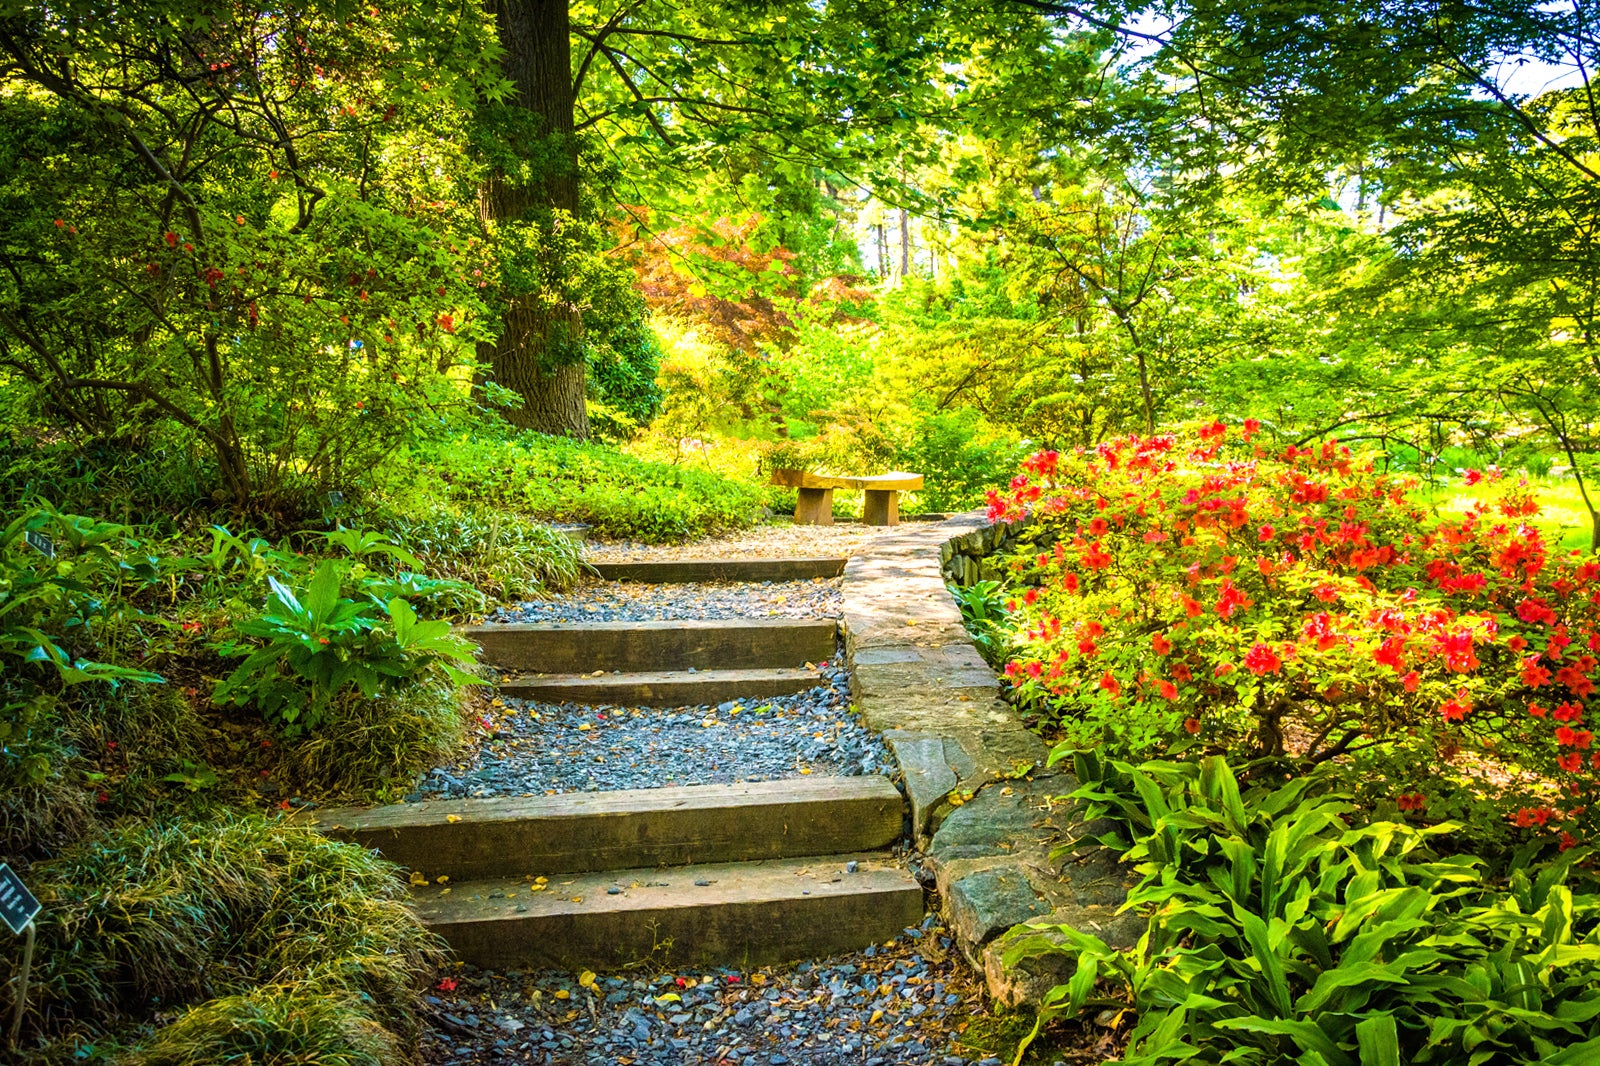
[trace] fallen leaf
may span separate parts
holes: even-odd
[[[579,981],[580,986],[592,990],[596,989],[596,975],[594,971],[585,970],[580,974]]]
[[[461,821],[461,816],[456,814],[447,814],[446,819],[447,823],[454,824]]]
[[[413,886],[421,886],[429,883],[428,879],[421,871],[413,870],[409,876],[409,883]]]

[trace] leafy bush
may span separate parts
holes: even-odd
[[[273,576],[267,577],[270,593],[260,614],[233,623],[234,631],[254,641],[226,641],[219,646],[224,655],[245,658],[214,692],[215,699],[238,706],[256,705],[268,719],[280,723],[289,737],[320,726],[333,700],[358,690],[367,699],[398,692],[436,677],[462,685],[478,681],[455,664],[472,664],[476,649],[442,620],[422,621],[405,597],[383,597],[395,587],[390,580],[361,573],[353,563],[323,559],[300,594]]]
[[[597,536],[668,542],[751,525],[761,504],[762,492],[756,485],[724,478],[704,471],[639,460],[604,446],[529,433],[508,439],[462,438],[410,458],[428,475],[439,479],[453,499],[499,505],[511,511],[543,518],[589,524]]]
[[[1275,790],[1259,787],[1243,794],[1225,759],[1133,766],[1082,754],[1076,766],[1087,817],[1111,816],[1123,830],[1103,837],[1144,875],[1125,906],[1149,910],[1148,930],[1133,951],[1116,953],[1097,938],[1065,926],[1031,926],[1015,934],[1004,955],[1010,964],[1030,955],[1065,953],[1078,960],[1073,979],[1049,993],[1041,1020],[1087,1007],[1124,1004],[1096,997],[1096,982],[1104,979],[1130,1000],[1139,1017],[1121,1062],[1138,1065],[1169,1062],[1273,1064],[1292,1061],[1330,1066],[1545,1064],[1576,1066],[1600,1057],[1600,896],[1575,894],[1565,885],[1575,854],[1530,877],[1519,870],[1503,893],[1484,884],[1475,858],[1430,855],[1429,842],[1450,831],[1449,824],[1420,831],[1399,823],[1347,824],[1355,805],[1303,778]]]
[[[0,770],[8,784],[22,779],[37,785],[49,775],[49,751],[55,707],[69,688],[96,683],[107,686],[161,681],[153,672],[101,661],[100,644],[128,609],[108,594],[122,578],[124,563],[115,549],[129,539],[126,527],[37,508],[15,518],[0,533],[0,753]],[[26,543],[28,534],[45,537],[60,550],[52,557]]]
[[[406,1045],[418,1032],[415,991],[440,958],[438,940],[424,930],[405,903],[407,888],[395,867],[362,848],[329,840],[307,829],[255,817],[218,816],[208,821],[125,824],[31,869],[30,880],[44,903],[27,1026],[37,1037],[63,1032],[91,1019],[104,1026],[146,1022],[155,1015],[223,997],[245,996],[253,1003],[215,1004],[206,1009],[219,1025],[266,1008],[253,990],[271,984],[294,986],[325,1011],[335,1002],[352,1005],[346,1018],[363,1031],[375,1023]],[[197,1030],[209,1027],[204,1013],[179,1020],[176,1033],[156,1036],[150,1062],[165,1061],[163,1048],[194,1045]],[[291,1023],[270,1012],[261,1024],[280,1028]],[[8,951],[4,965],[9,972],[20,963],[20,952]],[[215,1037],[249,1042],[251,1035],[219,1033]]]
[[[390,1066],[407,1058],[401,1039],[372,1017],[372,1006],[347,993],[328,993],[275,983],[210,1001],[185,1011],[178,1019],[158,1030],[146,1043],[121,1059],[125,1066],[191,1066],[196,1063],[313,1063],[317,1066]]]
[[[964,626],[981,654],[992,666],[998,666],[1010,657],[1013,635],[1010,630],[1010,617],[1004,605],[1006,597],[1001,583],[991,580],[981,580],[968,587],[953,587],[951,591],[961,613]]]
[[[401,545],[416,555],[430,572],[466,581],[497,601],[524,599],[570,587],[583,570],[581,546],[560,530],[481,507],[460,509],[446,507],[421,515],[396,514],[376,517]]]
[[[1539,505],[1516,487],[1495,504],[1476,504],[1463,517],[1435,522],[1406,496],[1413,483],[1373,473],[1373,465],[1335,443],[1271,454],[1249,441],[1255,427],[1247,421],[1237,445],[1219,422],[1182,436],[1125,439],[1070,456],[1040,452],[991,504],[996,519],[1032,518],[1031,547],[1008,564],[1038,591],[1017,605],[1024,643],[1006,671],[1021,698],[1032,701],[1074,745],[1093,744],[1109,733],[1115,749],[1139,754],[1196,749],[1270,758],[1287,770],[1356,757],[1368,789],[1407,794],[1418,809],[1428,803],[1421,786],[1476,760],[1503,768],[1502,779],[1478,785],[1500,793],[1498,812],[1569,846],[1600,816],[1600,754],[1584,724],[1600,647],[1600,562],[1553,553],[1532,523]]]

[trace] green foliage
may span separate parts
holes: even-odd
[[[708,472],[640,460],[601,446],[529,433],[508,439],[460,438],[411,457],[423,471],[442,480],[452,499],[494,504],[515,512],[540,518],[588,523],[596,535],[659,542],[682,540],[722,530],[747,527],[754,519],[763,495],[755,485],[721,477]]]
[[[148,1041],[119,1060],[127,1066],[187,1066],[202,1062],[314,1063],[318,1066],[389,1066],[406,1058],[402,1040],[373,1018],[371,1007],[349,992],[323,992],[290,984],[265,984],[242,994],[215,999],[184,1011],[176,1020],[158,1029]]]
[[[441,505],[419,514],[396,510],[371,516],[368,520],[382,525],[400,543],[420,559],[428,571],[471,584],[495,602],[525,599],[570,587],[583,570],[581,545],[558,529],[489,507]]]
[[[245,12],[227,5],[85,4],[66,14],[27,9],[0,46],[7,56],[0,106],[0,264],[0,386],[28,399],[24,416],[98,439],[167,440],[209,456],[207,494],[256,511],[302,510],[314,493],[350,482],[393,449],[436,431],[442,415],[464,406],[482,300],[470,274],[485,258],[475,243],[476,211],[456,198],[456,184],[472,178],[452,132],[479,96],[498,92],[497,47],[482,11],[421,3],[350,12],[308,7]]]
[[[1197,763],[1128,765],[1081,752],[1075,764],[1087,817],[1111,816],[1121,830],[1102,837],[1142,874],[1125,906],[1149,912],[1148,930],[1133,951],[1116,953],[1095,937],[1065,926],[1032,926],[1014,935],[1004,951],[1008,964],[1033,955],[1063,953],[1077,958],[1075,976],[1049,994],[1041,1019],[1107,1004],[1095,991],[1101,979],[1129,996],[1139,1017],[1121,1062],[1274,1063],[1292,1061],[1339,1066],[1417,1062],[1448,1066],[1530,1062],[1579,1064],[1600,1053],[1600,896],[1576,894],[1566,885],[1576,854],[1532,874],[1518,870],[1504,890],[1485,884],[1476,858],[1436,856],[1430,846],[1453,826],[1419,830],[1397,823],[1350,824],[1354,807],[1346,798],[1321,790],[1315,777],[1242,792],[1226,760],[1216,755]]]
[[[470,642],[453,634],[447,620],[420,620],[411,604],[400,595],[384,598],[397,582],[361,573],[357,564],[326,558],[296,595],[296,590],[270,575],[266,578],[270,592],[259,614],[233,622],[233,630],[250,641],[228,640],[218,647],[223,655],[245,658],[217,688],[215,699],[238,706],[253,705],[291,737],[320,726],[332,700],[355,689],[368,699],[399,691],[437,675],[461,685],[478,681],[455,664],[472,664],[476,650]],[[399,550],[385,544],[389,554]]]
[[[49,751],[57,704],[70,688],[93,684],[112,687],[128,683],[159,683],[162,679],[151,671],[99,661],[110,628],[138,613],[108,596],[122,579],[125,565],[116,549],[127,546],[130,531],[126,527],[36,508],[12,519],[0,533],[0,752],[0,781],[42,783],[50,772]],[[29,534],[41,535],[56,546],[53,558],[26,544]]]
[[[197,1006],[146,1045],[150,1062],[167,1062],[180,1048],[272,1046],[292,1050],[301,1039],[309,1045],[361,1032],[354,1048],[411,1043],[419,1029],[415,991],[440,958],[438,941],[423,929],[405,903],[406,887],[396,868],[360,847],[331,841],[311,830],[257,817],[225,815],[199,821],[128,824],[80,844],[30,872],[31,885],[45,902],[26,1032],[43,1038],[91,1024],[105,1028],[152,1021],[156,1014]],[[276,985],[276,991],[308,1008],[310,1015],[297,1023],[255,990]],[[229,1034],[226,1022],[255,1016],[256,1024]],[[20,962],[20,951],[8,950],[2,965],[13,972]]]
[[[961,613],[963,623],[974,644],[989,664],[998,667],[1010,658],[1012,651],[1011,615],[1005,607],[1006,595],[1003,585],[993,580],[981,580],[970,586],[953,586],[951,590]]]

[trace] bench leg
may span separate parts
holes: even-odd
[[[877,526],[893,526],[898,524],[898,500],[899,492],[895,490],[869,490],[865,491],[865,500],[863,512],[863,520],[865,524]]]
[[[816,489],[800,488],[798,492],[797,504],[794,515],[794,524],[817,525],[829,525],[833,524],[832,509],[833,489]]]

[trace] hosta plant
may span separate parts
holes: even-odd
[[[1484,884],[1477,859],[1441,856],[1431,847],[1450,825],[1421,830],[1399,823],[1352,824],[1349,798],[1325,792],[1308,776],[1276,790],[1259,787],[1243,793],[1224,758],[1135,766],[1080,753],[1076,768],[1088,817],[1109,816],[1121,829],[1105,836],[1143,876],[1125,905],[1148,914],[1148,929],[1134,950],[1122,953],[1069,926],[1021,926],[1005,947],[1007,963],[1042,954],[1067,954],[1077,961],[1072,979],[1048,995],[1039,1021],[1093,1007],[1132,1008],[1136,1017],[1122,1061],[1130,1066],[1181,1061],[1266,1066],[1289,1062],[1318,1066],[1486,1066],[1528,1063],[1568,1066],[1600,1060],[1600,897],[1572,893],[1566,876],[1580,852],[1572,851],[1533,876],[1518,870],[1503,891]]]

